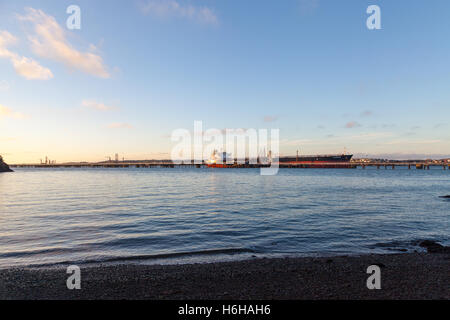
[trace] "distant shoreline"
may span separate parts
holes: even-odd
[[[67,290],[66,281],[68,276],[63,268],[49,269],[15,268],[0,270],[0,299],[173,299],[177,300],[188,299],[360,299],[450,299],[450,253],[405,253],[399,254],[323,257],[319,258],[261,258],[241,261],[180,265],[142,265],[128,264],[105,266],[81,267],[81,290]],[[378,265],[381,271],[381,290],[369,290],[366,285],[368,276],[367,269],[371,265]]]

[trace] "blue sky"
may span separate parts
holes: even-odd
[[[205,128],[280,128],[281,154],[294,154],[297,149],[306,154],[342,152],[344,148],[358,155],[391,155],[395,156],[449,154],[450,78],[450,1],[310,0],[262,1],[213,0],[63,1],[0,1],[0,151],[9,162],[36,162],[47,155],[58,161],[101,161],[117,152],[129,159],[167,158],[173,145],[170,139],[171,131],[180,128],[193,129],[194,120],[202,120]],[[73,3],[81,8],[81,30],[68,30],[66,8]],[[374,4],[381,8],[381,30],[367,30],[367,7]]]

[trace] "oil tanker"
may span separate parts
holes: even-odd
[[[279,157],[279,167],[293,167],[295,166],[305,168],[355,168],[350,162],[353,155],[341,154],[336,154],[334,155],[317,155],[305,156],[283,157]]]
[[[230,155],[225,152],[218,154],[215,151],[212,155],[210,160],[205,163],[209,167],[222,168],[264,166],[264,164],[277,164],[281,167],[311,168],[355,168],[355,166],[350,162],[353,155],[343,154],[321,155],[287,156],[281,157],[276,161],[272,161],[269,151],[269,156],[264,159],[258,158],[257,164],[251,165],[247,158],[243,165],[238,163],[236,159],[233,164],[227,163],[226,159],[230,159]]]

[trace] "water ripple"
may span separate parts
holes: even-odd
[[[450,193],[449,171],[435,169],[423,171],[401,169],[391,170],[283,170],[275,177],[261,177],[258,170],[213,170],[188,168],[100,169],[19,169],[14,173],[0,174],[0,267],[36,264],[49,265],[72,261],[83,262],[171,258],[188,255],[212,257],[227,254],[239,255],[248,253],[302,255],[338,253],[393,252],[417,249],[419,239],[432,239],[447,245],[450,240],[449,201],[438,196]]]

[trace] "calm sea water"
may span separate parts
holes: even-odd
[[[421,239],[431,239],[449,245],[450,217],[450,201],[438,197],[450,193],[450,170],[435,169],[425,170],[398,168],[394,170],[285,169],[276,176],[260,176],[258,169],[127,168],[123,169],[18,169],[13,173],[0,174],[0,267],[19,265],[49,265],[74,262],[132,261],[128,259],[150,262],[211,261],[217,259],[236,259],[253,256],[353,254],[398,252],[402,249],[414,250]]]

